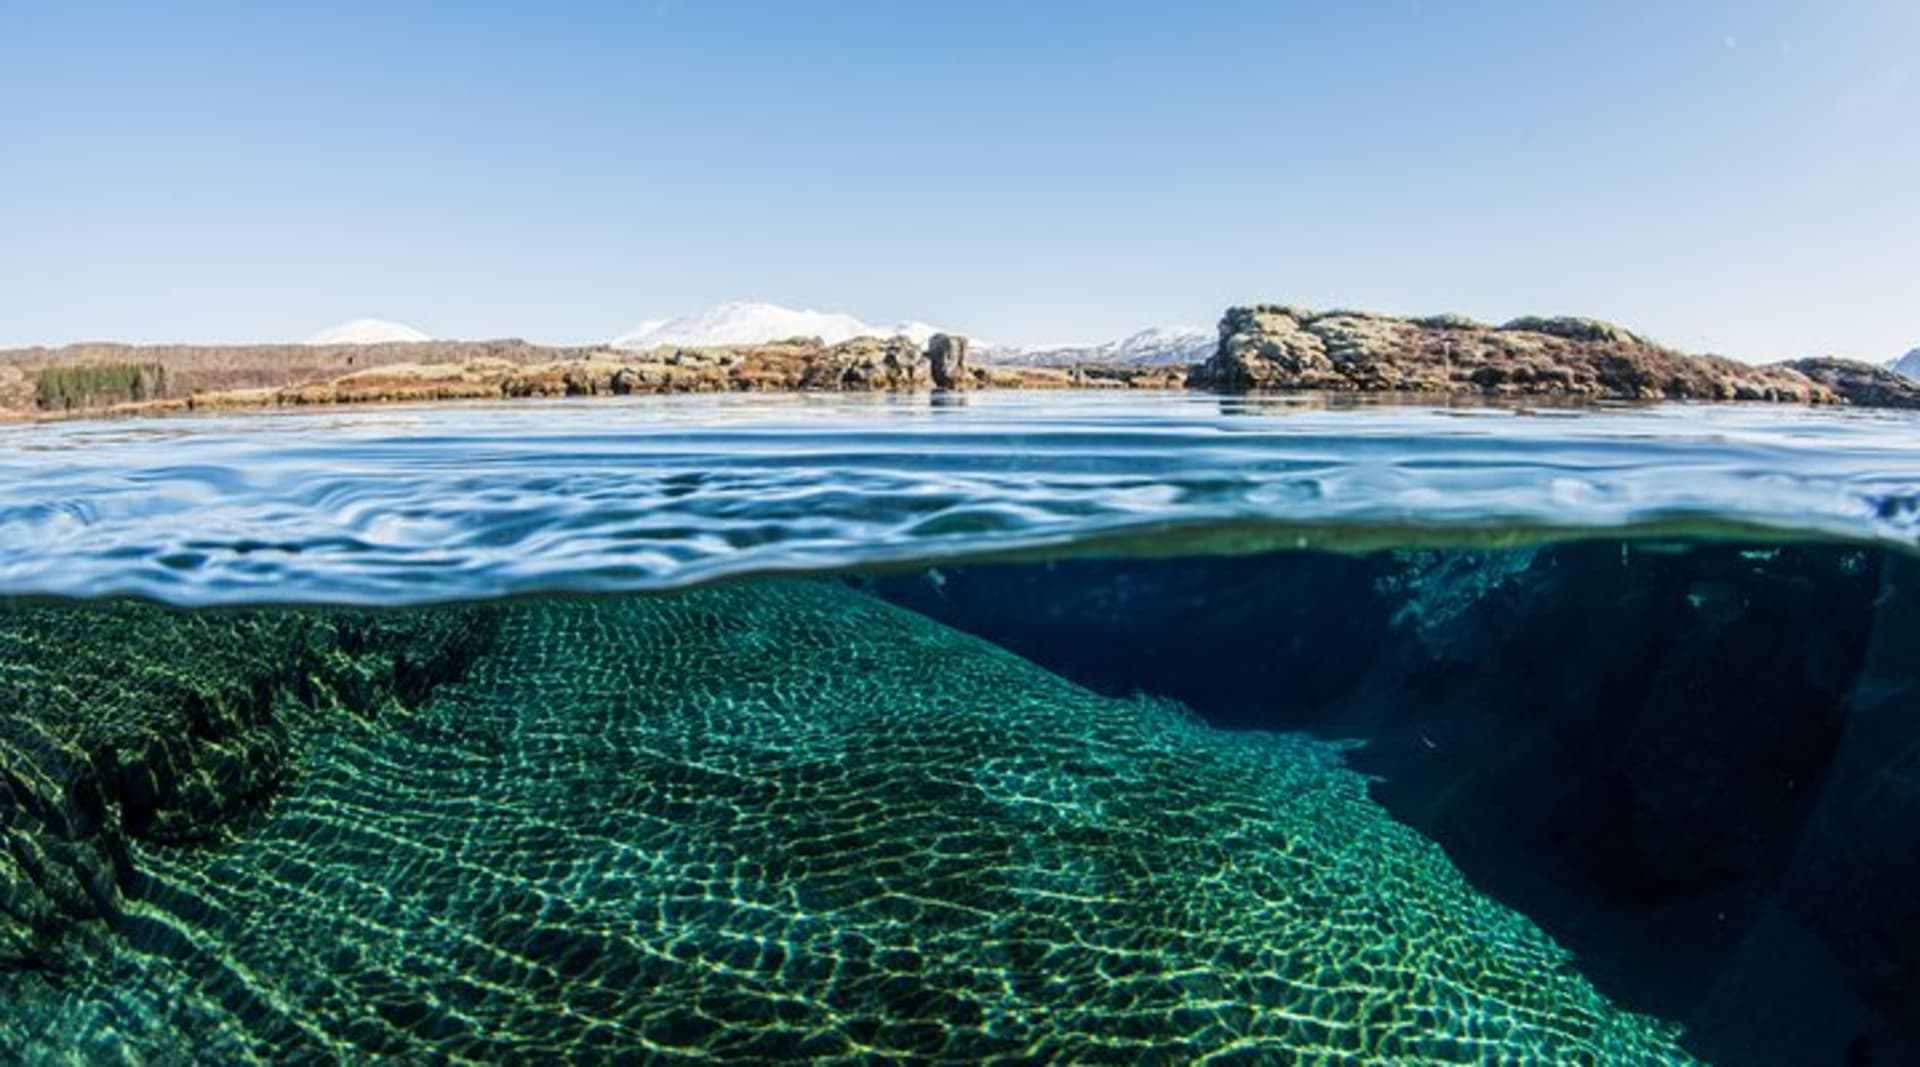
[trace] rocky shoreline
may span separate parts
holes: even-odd
[[[1219,345],[1211,359],[1192,368],[1189,386],[1226,392],[1265,391],[1397,392],[1505,396],[1563,396],[1610,400],[1748,401],[1920,408],[1920,384],[1872,364],[1830,358],[1808,359],[1758,366],[1719,356],[1681,354],[1611,323],[1583,317],[1522,318],[1497,327],[1456,316],[1405,318],[1342,310],[1316,312],[1282,304],[1231,308],[1221,322]]]
[[[744,346],[634,350],[606,346],[550,347],[520,341],[391,343],[370,345],[144,346],[94,344],[0,351],[0,419],[60,417],[74,413],[140,414],[368,403],[733,392],[909,392],[933,390],[1106,388],[1639,401],[1730,401],[1920,409],[1920,384],[1881,366],[1828,357],[1757,366],[1718,356],[1682,354],[1610,323],[1584,318],[1522,318],[1497,327],[1456,316],[1408,318],[1345,310],[1317,312],[1284,304],[1229,308],[1212,356],[1192,365],[1089,364],[1012,365],[970,360],[965,338],[937,334],[924,349],[907,338],[861,337],[830,345],[808,337]]]

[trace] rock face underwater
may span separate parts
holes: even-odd
[[[57,971],[86,927],[119,916],[138,877],[131,851],[141,845],[189,848],[227,840],[267,805],[313,739],[343,720],[389,718],[416,704],[476,656],[489,640],[488,613],[468,609],[402,614],[267,612],[187,614],[125,604],[83,609],[0,609],[0,910],[0,970]]]
[[[1517,549],[1093,560],[955,568],[876,581],[884,597],[986,638],[1100,693],[1151,692],[1180,700],[1216,726],[1366,739],[1347,759],[1393,817],[1440,844],[1477,887],[1525,914],[1575,953],[1582,973],[1622,1006],[1683,1023],[1688,1049],[1727,1066],[1909,1064],[1920,1059],[1920,853],[1920,562],[1904,555],[1841,545],[1669,545],[1601,540]]]
[[[25,1059],[311,1062],[361,1058],[598,1061],[618,1053],[670,1061],[718,1058],[997,1062],[1686,1063],[1672,1027],[1613,1007],[1534,924],[1471,888],[1436,845],[1388,817],[1332,748],[1296,735],[1221,732],[1164,700],[1100,696],[994,646],[840,584],[747,583],[669,596],[530,601],[380,615],[285,609],[183,616],[146,608],[21,607],[0,615],[8,767],[0,802],[8,862],[0,889],[0,1045]]]

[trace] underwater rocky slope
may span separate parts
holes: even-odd
[[[0,967],[0,1044],[28,1059],[318,1061],[372,1057],[592,1061],[617,1052],[670,1062],[717,1057],[1111,1062],[1368,1060],[1397,1063],[1682,1063],[1672,1027],[1614,1008],[1534,924],[1471,888],[1436,846],[1385,816],[1335,750],[1300,736],[1220,732],[1168,701],[1100,696],[993,646],[833,582],[746,583],[670,596],[552,600],[374,615],[299,609],[184,616],[146,608],[19,607],[2,615],[9,752],[3,818],[11,875],[0,886],[7,963]],[[69,692],[108,657],[130,665],[124,680]]]

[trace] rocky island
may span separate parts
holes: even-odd
[[[80,345],[0,351],[0,418],[56,417],[76,412],[155,413],[363,403],[724,392],[910,392],[923,390],[1113,388],[1630,401],[1733,401],[1920,408],[1920,384],[1886,367],[1835,358],[1812,358],[1758,366],[1720,356],[1683,354],[1612,323],[1580,317],[1524,317],[1496,327],[1453,314],[1410,318],[1347,310],[1314,311],[1289,305],[1265,304],[1228,309],[1210,357],[1193,364],[993,362],[969,353],[965,337],[937,333],[923,346],[906,337],[856,337],[831,344],[807,336],[759,344],[692,347],[542,346],[523,341],[419,341],[366,344],[211,346]]]

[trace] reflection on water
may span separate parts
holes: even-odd
[[[187,604],[293,601],[389,604],[546,591],[610,591],[673,587],[718,577],[1027,552],[1137,552],[1252,551],[1305,544],[1355,549],[1413,542],[1494,543],[1595,531],[1860,540],[1913,550],[1920,540],[1920,420],[1911,416],[1757,408],[1659,407],[1550,413],[1497,408],[1317,407],[1307,403],[1208,398],[1026,397],[985,394],[950,408],[919,398],[659,398],[12,427],[0,432],[0,592],[76,595],[134,594]]]

